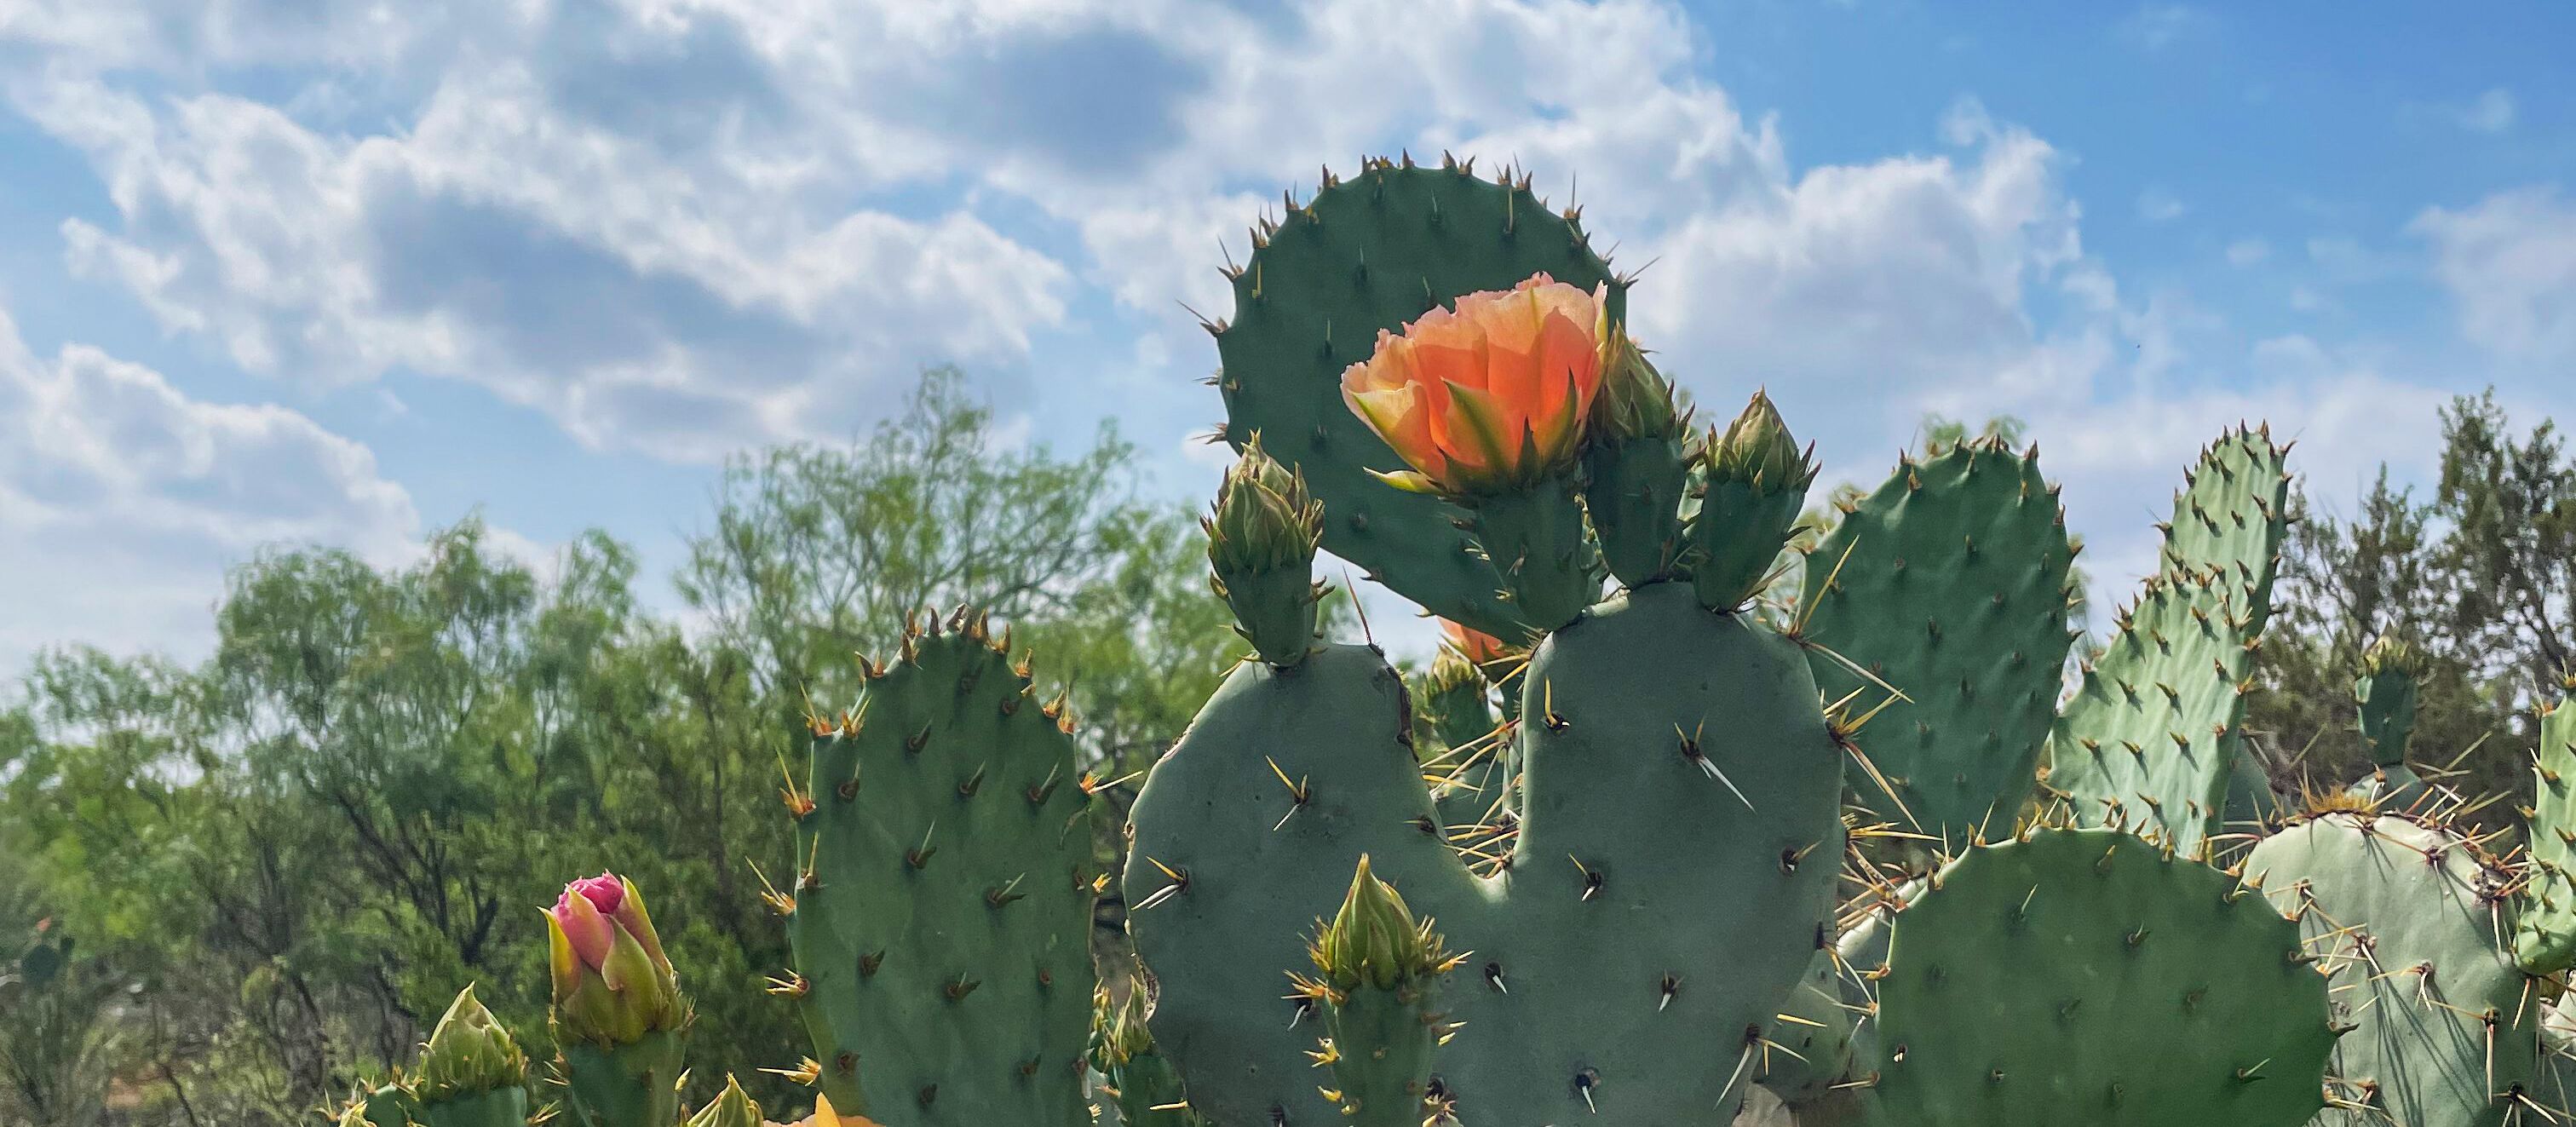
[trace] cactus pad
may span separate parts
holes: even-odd
[[[2576,967],[2576,709],[2562,698],[2540,716],[2539,745],[2535,761],[2535,799],[2527,818],[2527,840],[2531,855],[2529,886],[2524,893],[2514,939],[2515,956],[2528,973],[2555,974]]]
[[[962,612],[905,636],[901,658],[888,667],[870,666],[861,701],[846,717],[816,723],[807,793],[790,795],[803,863],[788,929],[798,973],[787,990],[799,996],[826,1093],[836,1106],[890,1127],[978,1127],[1002,1123],[1067,1127],[1088,1123],[1084,1073],[1096,978],[1088,947],[1095,891],[1088,796],[1058,707],[1032,700],[1029,673],[988,637],[981,618]]]
[[[2151,833],[2195,854],[2223,817],[2229,781],[2243,738],[2244,694],[2250,691],[2255,652],[2269,616],[2287,497],[2286,447],[2274,447],[2267,433],[2239,429],[2208,447],[2176,501],[2173,520],[2165,525],[2159,573],[2148,580],[2136,603],[2119,614],[2117,633],[2063,711],[2051,735],[2049,785],[2069,798],[2076,816],[2089,824],[2118,824]]]
[[[1883,1123],[1936,1127],[2011,1124],[2119,1124],[2143,1127],[2296,1127],[2321,1108],[2322,1074],[2333,1037],[2328,1025],[2326,981],[2303,957],[2298,927],[2226,875],[2114,829],[2036,829],[2023,838],[1968,850],[1894,920],[1886,976],[1879,982],[1878,1079],[1871,1097]]]
[[[1914,828],[1960,850],[1979,834],[2009,832],[2028,794],[2053,715],[2069,640],[2067,580],[2073,557],[2055,492],[2039,475],[2035,455],[2018,457],[1996,443],[1964,443],[1919,464],[1909,459],[1810,553],[1801,605],[1807,636],[1904,693],[1859,739],[1875,778],[1856,756],[1847,770],[1852,797],[1880,820]],[[1810,651],[1817,684],[1833,699],[1857,689],[1874,698],[1878,690],[1822,651]]]
[[[2247,880],[2259,880],[2276,907],[2296,914],[2309,938],[2311,952],[2331,968],[2338,1020],[2356,1025],[2336,1046],[2332,1088],[2355,1108],[2330,1111],[2317,1122],[2323,1126],[2399,1123],[2412,1127],[2491,1127],[2510,1122],[2546,1121],[2517,1107],[2516,1095],[2535,1086],[2540,997],[2496,940],[2512,931],[2506,875],[2458,836],[2441,827],[2394,816],[2344,810],[2305,817],[2255,847],[2244,862]]]
[[[1215,328],[1222,366],[1218,379],[1229,417],[1223,435],[1239,451],[1257,431],[1272,456],[1299,469],[1326,511],[1322,545],[1435,612],[1506,638],[1522,636],[1517,615],[1497,595],[1502,583],[1493,565],[1461,543],[1464,511],[1435,497],[1403,492],[1372,477],[1369,470],[1402,471],[1407,467],[1342,401],[1339,380],[1346,366],[1369,359],[1380,331],[1396,332],[1432,308],[1473,292],[1509,289],[1538,272],[1587,290],[1607,283],[1614,318],[1624,306],[1624,287],[1585,243],[1578,222],[1547,210],[1525,178],[1479,179],[1470,166],[1434,169],[1373,159],[1349,182],[1329,177],[1314,198],[1257,231],[1251,259],[1233,277],[1234,317]]]
[[[1339,902],[1361,854],[1468,958],[1443,991],[1444,1009],[1463,1026],[1439,1054],[1435,1073],[1462,1121],[1484,1127],[1711,1123],[1734,1103],[1763,1029],[1825,934],[1842,835],[1837,809],[1842,753],[1826,728],[1802,652],[1743,617],[1705,612],[1687,584],[1664,583],[1610,599],[1543,643],[1523,679],[1524,823],[1497,876],[1476,877],[1446,843],[1410,749],[1405,687],[1380,656],[1366,647],[1330,646],[1290,673],[1247,664],[1232,675],[1149,779],[1134,808],[1130,931],[1162,990],[1151,1023],[1158,1043],[1188,1079],[1194,1105],[1223,1125],[1322,1127],[1338,1121],[1304,1055],[1318,1033],[1280,984],[1308,961],[1299,936]]]

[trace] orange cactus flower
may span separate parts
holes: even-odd
[[[876,1127],[873,1121],[864,1116],[853,1114],[837,1114],[829,1100],[818,1095],[816,1111],[813,1115],[791,1127]]]
[[[1451,494],[1494,492],[1530,482],[1570,461],[1600,384],[1607,327],[1606,286],[1589,293],[1539,272],[1509,291],[1486,291],[1460,297],[1453,310],[1434,308],[1396,334],[1380,330],[1373,357],[1344,370],[1341,389],[1346,404],[1412,467],[1412,472],[1380,476],[1404,489]]]
[[[1446,644],[1472,663],[1480,667],[1511,657],[1513,649],[1498,638],[1443,618],[1441,624]]]

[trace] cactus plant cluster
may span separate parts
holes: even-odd
[[[1630,283],[1589,247],[1577,210],[1550,211],[1523,174],[1375,159],[1258,226],[1215,335],[1233,466],[1205,523],[1212,580],[1250,650],[1146,779],[1130,813],[1124,872],[1102,872],[1090,849],[1097,805],[1061,700],[1038,701],[1028,657],[971,609],[914,622],[847,712],[809,718],[809,756],[782,793],[798,842],[790,880],[768,890],[794,954],[769,988],[798,1006],[815,1050],[785,1074],[817,1087],[817,1122],[895,1127],[1327,1127],[1717,1127],[1760,1090],[1766,1115],[1805,1127],[2083,1124],[2474,1127],[2564,1119],[2571,1073],[2557,1010],[2576,944],[2576,708],[2546,710],[2523,849],[2463,828],[2469,800],[2405,768],[2418,664],[2398,642],[2372,649],[2354,694],[2380,777],[2360,787],[2277,795],[2244,724],[2287,520],[2288,451],[2259,426],[2224,433],[2185,474],[2153,573],[2071,686],[2076,544],[2036,452],[1978,439],[1910,455],[1806,545],[1790,534],[1821,466],[1762,393],[1728,425],[1702,430],[1624,321]],[[579,1125],[752,1127],[762,1116],[736,1086],[692,1115],[677,1102],[688,1009],[633,885],[600,877],[569,887],[553,918],[557,1113]],[[343,1123],[519,1123],[525,1058],[468,993],[441,1025],[415,1075],[375,1091]],[[1319,637],[1314,556],[1327,548],[1450,622],[1439,657],[1409,681],[1376,645]],[[1104,976],[1090,942],[1095,898],[1119,879],[1137,964]]]

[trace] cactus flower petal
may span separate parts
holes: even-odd
[[[612,950],[616,925],[600,910],[591,895],[569,886],[550,914],[582,962],[594,970],[600,969]]]
[[[1454,309],[1433,309],[1408,326],[1401,335],[1381,331],[1372,358],[1344,370],[1344,402],[1415,470],[1447,493],[1491,491],[1556,470],[1571,458],[1601,380],[1606,288],[1589,293],[1540,273],[1509,291],[1488,291],[1459,297]]]

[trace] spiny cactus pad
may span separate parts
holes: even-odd
[[[1858,740],[1874,775],[1855,757],[1847,770],[1851,795],[1877,819],[1933,836],[1957,851],[1978,834],[2009,833],[2028,793],[2051,724],[2068,646],[2068,576],[2073,556],[2055,492],[2039,474],[2035,455],[2017,456],[1996,443],[1961,444],[1918,464],[1909,459],[1809,554],[1800,611],[1807,636],[1908,696],[1874,719]],[[1869,700],[1885,692],[1821,650],[1810,652],[1817,683],[1831,699],[1858,690]]]
[[[1611,599],[1543,643],[1523,679],[1525,823],[1499,877],[1476,878],[1444,840],[1410,748],[1404,686],[1378,653],[1359,646],[1330,646],[1291,672],[1239,667],[1149,779],[1134,808],[1130,931],[1162,988],[1152,1022],[1159,1046],[1181,1067],[1196,1105],[1223,1125],[1321,1127],[1338,1121],[1305,1057],[1316,1032],[1280,985],[1308,961],[1300,936],[1340,901],[1361,854],[1468,958],[1443,990],[1444,1008],[1462,1026],[1434,1066],[1462,1121],[1484,1127],[1721,1123],[1779,1004],[1825,934],[1843,832],[1837,813],[1842,753],[1826,728],[1803,653],[1744,617],[1709,614],[1687,584],[1665,583]]]
[[[2075,815],[2089,824],[2120,824],[2156,834],[2187,853],[2196,852],[2222,819],[2228,782],[2243,740],[2242,722],[2258,644],[2268,619],[2285,521],[2287,447],[2274,447],[2267,433],[2239,429],[2206,449],[2165,526],[2159,573],[2148,580],[2136,603],[2119,615],[2117,633],[2063,711],[2051,735],[2049,785],[2069,797]]]
[[[1463,544],[1463,511],[1435,497],[1398,491],[1368,471],[1402,471],[1407,467],[1342,401],[1339,379],[1347,365],[1369,359],[1380,331],[1398,332],[1426,311],[1474,291],[1507,290],[1540,271],[1586,290],[1607,282],[1614,318],[1624,307],[1624,285],[1611,279],[1607,263],[1586,245],[1577,222],[1547,210],[1525,178],[1480,179],[1467,167],[1434,169],[1373,159],[1350,181],[1329,178],[1312,200],[1258,230],[1250,259],[1232,279],[1235,315],[1215,328],[1222,368],[1217,378],[1229,414],[1223,435],[1238,451],[1258,431],[1271,456],[1299,468],[1326,513],[1322,544],[1436,613],[1511,639],[1522,634],[1494,566]]]
[[[1907,1127],[1992,1127],[1999,1124],[2296,1127],[2321,1108],[2322,1076],[2331,1045],[2325,980],[2303,957],[2298,927],[2226,874],[2111,829],[2041,829],[1964,853],[1893,921],[1888,969],[1878,985],[1878,1080],[1871,1094],[1879,1122]]]
[[[1088,1123],[1084,1070],[1096,977],[1088,949],[1095,895],[1088,796],[1058,707],[1032,700],[1029,672],[989,638],[980,617],[962,612],[905,637],[902,656],[889,667],[870,666],[862,698],[847,717],[816,724],[807,794],[790,796],[802,864],[788,928],[798,975],[785,989],[798,996],[821,1069],[822,1088],[836,1106],[890,1127],[983,1127],[1000,1123],[1066,1127]]]
[[[2412,1127],[2492,1127],[2509,1122],[2546,1122],[2518,1104],[2514,1094],[2534,1088],[2540,997],[2497,941],[2512,931],[2506,876],[2451,831],[2400,817],[2342,810],[2303,818],[2256,846],[2244,862],[2247,880],[2259,879],[2275,907],[2298,916],[2312,951],[2331,970],[2337,1020],[2358,1025],[2336,1047],[2331,1073],[2338,1098],[2364,1106],[2327,1112],[2320,1126],[2400,1123]]]
[[[2556,974],[2576,966],[2576,708],[2563,698],[2541,716],[2535,766],[2535,800],[2527,819],[2527,840],[2531,857],[2528,889],[2524,892],[2514,940],[2515,955],[2525,970],[2534,974]]]

